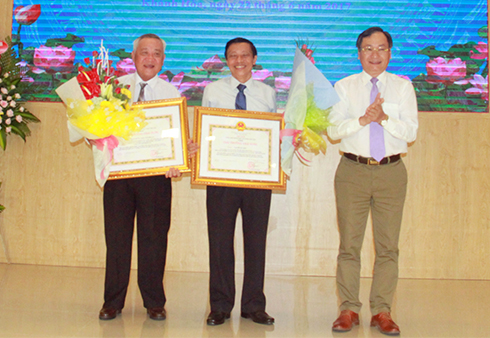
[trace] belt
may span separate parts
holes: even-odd
[[[372,158],[368,158],[352,154],[353,153],[344,153],[344,156],[349,159],[356,162],[369,165],[382,165],[392,163],[397,161],[401,158],[400,154],[398,154],[383,158],[380,162],[379,160],[379,162]]]

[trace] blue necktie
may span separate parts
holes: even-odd
[[[381,161],[384,157],[386,152],[385,150],[384,137],[384,129],[381,125],[376,122],[370,122],[370,152],[371,156],[377,161]],[[372,78],[371,81],[373,85],[370,96],[370,105],[374,102],[379,92],[377,85],[378,79],[376,78]]]
[[[242,84],[239,84],[237,87],[239,91],[236,97],[235,106],[236,109],[242,110],[246,110],[246,98],[244,92],[246,86]]]

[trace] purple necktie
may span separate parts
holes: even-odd
[[[377,161],[381,161],[384,157],[386,152],[385,153],[384,134],[384,129],[381,125],[376,122],[370,122],[370,152],[371,156]],[[372,78],[371,81],[373,85],[370,96],[370,105],[374,102],[379,91],[377,86],[378,78]]]

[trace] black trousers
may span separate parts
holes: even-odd
[[[210,295],[211,311],[220,311],[228,313],[233,309],[235,298],[235,274],[234,237],[237,213],[241,209],[243,224],[244,254],[245,269],[241,301],[241,312],[265,311],[266,301],[263,290],[264,284],[266,240],[271,198],[271,190],[207,186],[207,211],[210,260]]]
[[[170,227],[171,207],[171,180],[162,176],[145,177],[107,181],[104,188],[104,212],[106,245],[107,249],[104,300],[104,306],[122,310],[124,306],[129,280],[131,264],[131,254],[135,214],[137,218],[138,264],[138,285],[146,308],[163,307],[166,301],[163,286],[163,278],[166,259],[167,243],[167,235]]]

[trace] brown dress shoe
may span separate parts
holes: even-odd
[[[370,326],[372,327],[376,327],[381,333],[388,335],[398,335],[400,334],[400,330],[398,326],[392,319],[390,313],[386,312],[382,312],[372,317]]]
[[[354,325],[359,325],[359,315],[356,313],[350,310],[343,310],[340,314],[336,321],[333,323],[332,330],[336,332],[343,332],[350,331]]]
[[[100,310],[99,315],[99,319],[104,320],[110,320],[116,318],[117,315],[121,313],[121,309],[105,308],[104,307]]]
[[[165,320],[166,318],[166,312],[164,308],[160,307],[155,307],[157,308],[149,308],[148,307],[147,312],[149,315],[150,319],[157,320]]]

